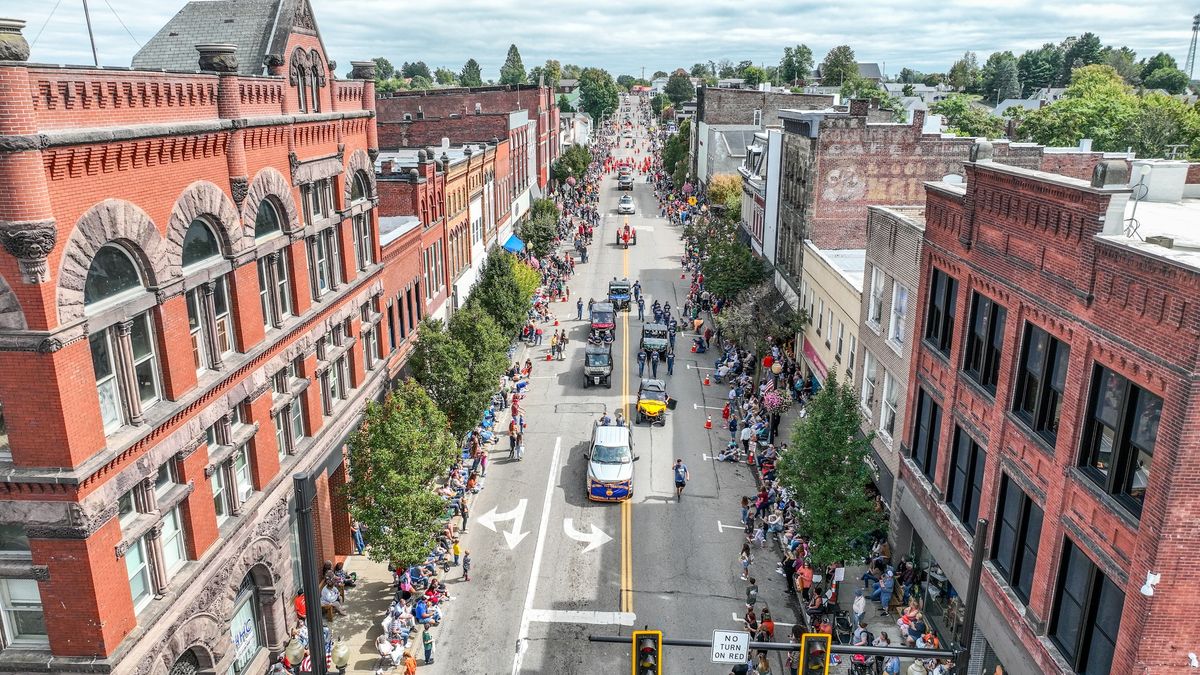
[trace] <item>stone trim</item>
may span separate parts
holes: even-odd
[[[89,513],[85,512],[80,504],[70,504],[68,510],[70,523],[66,525],[57,524],[51,525],[32,525],[26,527],[26,533],[31,538],[58,539],[87,539],[108,521],[117,516],[118,506],[116,502],[111,502],[97,512]]]
[[[292,185],[297,186],[343,174],[345,170],[341,152],[327,157],[309,160],[300,160],[295,152],[289,154],[289,162],[291,169]]]
[[[37,331],[17,332],[0,332],[0,351],[17,351],[43,353],[54,353],[71,344],[86,338],[85,322],[77,322],[52,332]]]
[[[378,195],[374,162],[370,159],[369,154],[360,148],[352,152],[346,164],[346,170],[347,178],[344,182],[344,197],[343,204],[350,205],[353,180],[356,173],[360,172],[365,176],[369,191],[366,196],[368,200]]]
[[[22,278],[25,283],[38,284],[48,281],[47,258],[56,245],[58,232],[56,221],[52,218],[34,221],[0,221],[0,243],[8,253],[17,258]]]
[[[296,205],[293,199],[292,187],[282,173],[272,167],[265,167],[255,175],[249,186],[242,210],[243,235],[253,239],[255,222],[259,206],[264,199],[270,197],[285,221],[281,225],[284,232],[292,232],[301,227],[301,219]]]
[[[201,180],[190,184],[177,199],[167,223],[166,246],[167,263],[172,277],[179,276],[182,265],[183,242],[193,221],[200,219],[205,221],[217,236],[226,257],[238,253],[246,247],[248,240],[242,227],[239,212],[233,201],[216,184]]]
[[[5,560],[0,562],[0,578],[11,579],[31,579],[39,581],[48,581],[50,577],[49,569],[47,565],[38,565],[27,562],[15,560]]]

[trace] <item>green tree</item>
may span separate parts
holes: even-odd
[[[793,340],[799,331],[803,331],[808,319],[802,314],[786,309],[780,312],[774,305],[778,295],[771,280],[766,280],[744,290],[724,306],[715,320],[723,337],[727,337],[755,354],[764,354],[769,348],[770,341],[781,342]]]
[[[999,138],[1003,136],[1005,128],[1004,120],[973,104],[978,97],[961,94],[952,94],[945,99],[930,106],[930,112],[943,116],[949,130],[959,136],[974,137]]]
[[[947,76],[943,73],[929,73],[923,75],[921,82],[928,86],[933,87],[946,84],[947,80]]]
[[[574,64],[567,64],[562,66],[561,73],[562,79],[579,79],[583,69],[579,66]]]
[[[915,89],[915,85],[910,83],[903,84],[902,93],[903,97],[912,97],[916,95]]]
[[[1018,59],[1018,79],[1022,86],[1022,97],[1029,98],[1037,90],[1054,85],[1063,63],[1063,53],[1056,44],[1046,43],[1038,49],[1025,51]]]
[[[446,509],[446,503],[429,486],[446,472],[457,453],[457,442],[447,430],[447,418],[417,382],[411,379],[405,381],[381,403],[372,401],[367,405],[362,422],[349,441],[349,467],[353,480],[346,485],[346,496],[351,517],[362,523],[370,534],[369,557],[373,560],[406,566],[422,562],[430,549],[430,541],[440,528]]]
[[[530,252],[537,257],[542,257],[550,253],[553,248],[553,241],[557,234],[557,218],[552,216],[529,217],[519,228],[520,238],[524,240]]]
[[[982,68],[980,77],[981,81],[980,93],[985,100],[998,103],[1008,98],[1020,97],[1020,90],[1018,80],[1018,67],[1016,55],[1009,51],[991,53]]]
[[[925,76],[919,72],[906,67],[900,70],[898,76],[898,82],[906,84],[914,84],[921,83]]]
[[[385,80],[390,79],[395,75],[395,71],[394,67],[388,59],[384,57],[376,57],[372,59],[376,65],[376,80]]]
[[[829,51],[823,60],[820,68],[821,82],[822,86],[840,86],[848,80],[859,76],[855,53],[849,45],[840,45]]]
[[[858,559],[869,549],[872,537],[883,525],[883,518],[864,489],[872,480],[866,461],[870,453],[874,431],[862,436],[858,399],[852,385],[840,383],[832,372],[818,394],[811,399],[806,408],[806,416],[798,421],[793,432],[791,448],[781,455],[777,465],[780,480],[793,494],[802,520],[799,529],[810,538],[812,559],[816,570],[835,562]]]
[[[406,62],[402,65],[401,72],[402,77],[407,78],[414,78],[421,77],[426,79],[432,81],[433,76],[427,64],[421,60],[413,63]]]
[[[661,70],[657,70],[652,75],[652,79],[657,79],[667,77],[669,76],[669,73]]]
[[[673,177],[681,167],[686,171],[689,148],[690,120],[684,120],[679,126],[676,133],[669,137],[663,147],[662,158],[664,170]]]
[[[1105,65],[1091,65],[1074,70],[1072,83],[1059,101],[1022,115],[1017,133],[1024,139],[1050,146],[1074,146],[1083,138],[1092,138],[1094,149],[1101,151],[1124,151],[1129,144],[1125,133],[1137,116],[1140,103],[1114,69]]]
[[[1101,63],[1103,46],[1099,38],[1091,32],[1086,32],[1080,36],[1067,38],[1060,47],[1063,54],[1063,62],[1056,85],[1064,86],[1071,81],[1071,75],[1074,70],[1084,66]]]
[[[813,54],[810,48],[803,44],[799,44],[794,47],[785,47],[783,57],[779,65],[778,77],[781,82],[795,86],[803,84],[809,79],[814,63]]]
[[[573,113],[577,111],[570,103],[566,95],[564,94],[559,94],[557,101],[557,106],[561,113]]]
[[[545,63],[542,67],[542,73],[544,77],[544,84],[552,89],[556,89],[563,78],[562,72],[562,67],[559,61],[554,59],[547,59]]]
[[[767,80],[767,75],[765,70],[755,66],[748,66],[742,73],[745,84],[752,87],[756,87],[761,83]]]
[[[723,79],[735,77],[737,71],[734,63],[728,59],[724,58],[718,61],[716,71],[716,76]]]
[[[524,84],[528,82],[527,77],[526,70],[523,65],[519,51],[515,44],[511,44],[508,50],[505,62],[500,69],[500,76],[499,83],[503,85],[513,85]]]
[[[517,268],[525,265],[513,255],[502,249],[498,248],[490,252],[484,260],[479,272],[479,278],[468,299],[468,304],[477,305],[489,314],[505,335],[514,335],[524,322],[529,305],[529,296],[531,291],[525,292],[517,282]]]
[[[975,92],[979,90],[981,71],[975,53],[968,51],[963,57],[954,63],[948,73],[949,84],[959,90]]]
[[[616,78],[616,84],[626,91],[629,91],[635,82],[635,78],[633,76],[625,74],[626,75],[621,75]]]
[[[481,305],[468,302],[451,316],[448,326],[448,330],[453,340],[463,345],[468,355],[465,377],[466,386],[472,394],[471,401],[475,405],[472,425],[477,424],[499,382],[500,378],[508,364],[507,351],[512,335],[503,331],[499,325]],[[462,438],[465,432],[461,432],[455,438]]]
[[[689,74],[693,77],[702,77],[708,74],[708,68],[707,64],[703,63],[695,63],[691,68]]]
[[[579,76],[580,108],[589,114],[597,123],[604,117],[613,113],[619,102],[618,88],[612,77],[606,70],[597,68],[585,68]]]
[[[466,61],[459,75],[458,79],[461,85],[465,87],[479,87],[483,85],[480,65],[475,59],[471,58]]]
[[[904,107],[898,99],[890,95],[878,82],[856,75],[844,81],[840,92],[843,99],[869,99],[875,101],[880,109],[892,111],[894,119],[898,121],[903,121],[905,117]]]
[[[408,88],[404,81],[403,81],[394,77],[384,80],[376,80],[376,90],[378,94],[388,94]]]
[[[555,162],[552,169],[554,179],[560,183],[564,182],[569,177],[573,177],[578,181],[582,181],[592,160],[591,154],[586,146],[579,144],[574,144],[564,150]]]
[[[1154,56],[1144,60],[1139,64],[1141,69],[1139,74],[1140,78],[1144,80],[1157,70],[1164,68],[1169,68],[1173,69],[1178,68],[1178,64],[1173,56],[1164,52],[1160,52]]]
[[[1138,157],[1168,157],[1169,146],[1184,145],[1183,156],[1194,159],[1200,158],[1200,109],[1172,97],[1152,91],[1140,98],[1138,110],[1128,127],[1125,135]]]
[[[1114,48],[1110,46],[1103,49],[1101,53],[1101,62],[1114,68],[1125,80],[1129,85],[1137,85],[1141,78],[1141,69],[1136,60],[1136,52],[1125,46]]]
[[[447,86],[454,86],[458,81],[456,73],[449,69],[440,67],[435,70],[434,78],[437,84]]]
[[[428,77],[417,75],[419,76],[412,77],[409,83],[409,88],[413,90],[426,90],[433,89],[433,81]]]
[[[1189,83],[1188,74],[1177,68],[1163,67],[1152,72],[1143,81],[1144,86],[1149,89],[1161,89],[1166,91],[1170,94],[1181,94],[1185,92]]]
[[[664,89],[664,93],[671,101],[675,105],[692,100],[695,96],[695,87],[691,82],[687,73],[676,72],[670,76]]]
[[[653,114],[657,117],[661,115],[664,108],[668,101],[666,97],[661,94],[657,94],[652,97],[650,102],[651,104]]]
[[[767,279],[769,272],[763,260],[755,256],[747,245],[733,240],[714,244],[708,251],[702,263],[706,289],[720,297],[731,298]]]
[[[466,433],[473,429],[483,409],[479,399],[479,393],[470,389],[467,366],[470,355],[467,347],[453,338],[443,321],[439,319],[425,319],[420,323],[417,339],[408,364],[414,378],[426,389],[430,397],[449,420],[449,429],[454,439],[463,439]]]

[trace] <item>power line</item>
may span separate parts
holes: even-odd
[[[128,28],[116,11],[109,2],[109,0],[104,0],[105,3],[121,25],[134,42],[141,49],[142,45]]]
[[[55,13],[62,1],[63,0],[57,0],[49,15],[32,41],[31,46],[35,45]]]

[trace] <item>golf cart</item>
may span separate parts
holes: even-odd
[[[607,388],[611,388],[611,377],[613,365],[611,346],[606,344],[600,345],[588,345],[585,350],[585,359],[583,369],[584,376],[583,381],[584,388],[594,385],[602,384]]]
[[[607,343],[611,342],[614,336],[615,322],[615,310],[612,302],[595,302],[590,311],[591,329],[588,340],[591,344]]]
[[[665,424],[666,410],[676,408],[677,402],[666,394],[665,381],[657,379],[642,378],[638,392],[635,422],[639,423],[646,421],[652,424]]]
[[[661,356],[665,356],[668,346],[668,328],[666,325],[652,323],[643,325],[640,347],[642,350],[659,351]]]
[[[612,307],[623,310],[630,310],[631,288],[631,283],[626,279],[618,280],[614,278],[608,285],[608,297]]]

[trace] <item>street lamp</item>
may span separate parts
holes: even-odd
[[[312,520],[312,504],[315,498],[314,474],[297,473],[292,476],[296,502],[297,526],[299,533],[300,556],[296,563],[301,566],[301,575],[307,611],[305,618],[309,634],[308,649],[313,675],[328,675],[325,653],[323,617],[321,611],[320,593],[316,567],[314,563],[317,559]]]

